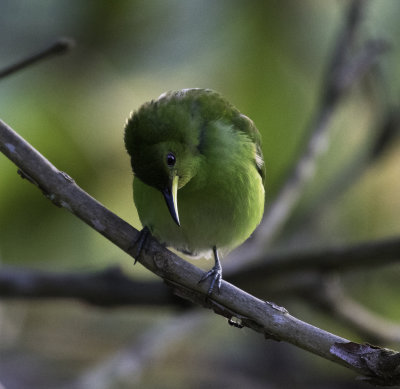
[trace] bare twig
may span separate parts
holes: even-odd
[[[284,251],[261,254],[257,257],[252,258],[253,262],[239,272],[227,265],[225,273],[233,282],[240,282],[240,280],[251,280],[256,284],[261,278],[265,282],[268,277],[272,278],[279,274],[287,274],[300,271],[317,271],[322,272],[333,271],[340,271],[358,268],[364,268],[378,266],[400,261],[400,238],[393,238],[371,242],[367,242],[346,246],[342,246],[311,250],[302,250],[296,249]]]
[[[352,161],[333,178],[331,180],[331,184],[324,188],[312,203],[312,205],[304,207],[301,212],[291,224],[291,230],[298,231],[299,227],[311,222],[322,215],[331,202],[343,193],[351,186],[376,162],[383,156],[400,134],[400,107],[391,107],[385,108],[386,112],[372,130],[373,140],[365,153],[357,154]]]
[[[400,325],[388,321],[370,311],[357,302],[350,298],[344,291],[337,277],[329,277],[326,279],[322,280],[322,284],[317,293],[313,293],[312,298],[317,301],[320,307],[345,323],[348,327],[353,328],[359,334],[373,343],[400,343]]]
[[[107,307],[115,307],[127,305],[182,305],[182,301],[172,294],[170,288],[158,281],[139,281],[129,278],[117,267],[110,268],[99,272],[87,273],[58,273],[46,271],[19,269],[2,266],[0,270],[0,298],[5,299],[75,299],[98,306]]]
[[[351,3],[345,24],[338,39],[326,76],[322,89],[321,105],[310,125],[309,133],[310,137],[303,153],[296,163],[286,182],[269,208],[257,234],[264,241],[269,241],[273,239],[285,221],[294,205],[299,198],[305,185],[313,175],[316,160],[326,149],[329,124],[335,110],[342,96],[366,70],[366,66],[356,67],[348,58],[350,49],[353,44],[358,29],[360,25],[362,10],[365,1],[356,0]],[[374,59],[377,54],[374,52]]]
[[[400,133],[400,107],[388,107],[387,112],[379,126],[377,127],[375,140],[373,143],[368,156],[369,161],[373,162],[380,158],[388,148],[388,147],[396,137],[398,137]]]
[[[131,345],[119,351],[110,358],[108,358],[84,373],[79,379],[72,383],[61,388],[64,389],[107,389],[113,387],[117,387],[140,382],[141,375],[158,361],[163,359],[168,350],[175,344],[193,332],[193,330],[204,324],[205,317],[202,313],[192,311],[177,316],[151,328],[142,335]]]
[[[316,160],[327,148],[328,141],[327,139],[330,121],[341,100],[352,86],[356,84],[369,69],[376,63],[377,59],[389,47],[384,41],[368,41],[365,46],[356,56],[350,57],[349,53],[354,43],[361,21],[365,0],[353,0],[349,8],[344,27],[339,36],[336,45],[322,88],[321,104],[307,131],[309,138],[303,153],[296,162],[283,186],[273,202],[267,209],[263,221],[255,233],[249,245],[245,245],[230,256],[231,262],[238,266],[244,253],[250,249],[250,257],[264,250],[268,245],[279,233],[294,207],[301,196],[308,181],[313,177],[316,166]]]
[[[55,272],[27,269],[14,268],[9,266],[2,266],[0,270],[0,298],[5,300],[18,299],[32,300],[53,299],[72,299],[89,304],[106,308],[111,308],[123,306],[172,306],[183,308],[191,306],[171,293],[171,289],[159,281],[135,281],[128,277],[118,268],[110,268],[95,272],[77,273]],[[282,297],[283,292],[286,300],[293,296],[305,295],[310,291],[315,291],[320,285],[320,275],[314,273],[305,277],[298,277],[294,280],[292,276],[274,277],[273,283],[266,274],[268,282],[254,283],[252,279],[240,277],[235,281],[252,292],[260,296],[277,296]],[[229,275],[225,280],[230,281]]]
[[[63,54],[70,50],[74,45],[73,39],[65,38],[61,38],[52,44],[52,45],[45,49],[18,62],[0,70],[0,79],[4,78],[20,70],[40,61],[51,57],[57,55]]]
[[[285,287],[285,296],[294,295],[299,289],[303,293],[308,290],[315,291],[315,280],[320,280],[320,273],[341,272],[362,268],[380,267],[400,261],[400,238],[394,238],[370,242],[365,242],[352,245],[310,250],[288,250],[268,253],[255,258],[255,263],[249,263],[247,267],[238,272],[226,265],[225,279],[239,285],[259,295],[275,295],[281,292],[275,281],[280,277],[278,284],[282,284],[283,278],[289,282]],[[91,304],[111,307],[121,305],[181,305],[180,299],[174,298],[167,287],[157,282],[150,281],[142,282],[132,280],[126,276],[116,267],[93,273],[54,273],[43,271],[1,267],[0,272],[0,298],[23,298],[27,299],[44,298],[71,298],[87,302]],[[296,277],[300,273],[310,272],[310,277],[302,278],[300,285],[291,279],[291,273]]]
[[[263,334],[268,338],[283,340],[329,360],[336,362],[366,376],[370,381],[392,385],[400,383],[400,373],[393,367],[392,371],[383,370],[379,356],[388,361],[388,355],[385,349],[376,349],[376,362],[374,366],[363,366],[360,360],[364,354],[353,353],[349,359],[349,349],[345,354],[341,354],[340,344],[354,344],[347,340],[306,323],[290,315],[284,308],[260,300],[224,281],[220,294],[205,298],[209,286],[197,281],[204,275],[202,271],[167,250],[151,237],[137,259],[144,266],[165,280],[173,289],[176,294],[192,302],[213,309],[216,313],[229,318],[237,318],[243,325]],[[80,188],[75,183],[68,175],[58,170],[36,150],[4,123],[0,120],[0,150],[22,170],[25,176],[35,183],[53,203],[70,211],[130,255],[135,251],[131,244],[138,236],[138,231],[104,207]],[[390,356],[397,355],[394,351]]]

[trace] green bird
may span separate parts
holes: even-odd
[[[261,147],[261,137],[252,120],[242,114],[218,93],[208,89],[185,89],[163,93],[158,99],[143,104],[127,121],[125,128],[125,145],[130,157],[134,175],[133,188],[134,200],[145,235],[149,232],[161,242],[191,256],[203,256],[208,253],[214,253],[215,266],[198,282],[211,278],[208,294],[211,294],[216,283],[219,292],[223,275],[218,252],[225,254],[245,241],[261,221],[264,209],[265,193],[264,186],[265,168]]]

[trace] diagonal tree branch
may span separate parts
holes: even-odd
[[[345,171],[340,171],[336,176],[331,179],[331,183],[318,194],[312,204],[303,208],[293,221],[292,219],[289,234],[293,237],[299,229],[297,227],[305,225],[320,217],[331,203],[348,189],[374,165],[393,145],[400,134],[400,107],[389,103],[389,107],[384,107],[385,111],[383,116],[373,128],[373,140],[365,153],[357,154],[347,166]]]
[[[4,78],[8,76],[32,65],[38,62],[56,55],[60,55],[65,53],[71,49],[74,45],[74,41],[68,38],[60,38],[50,46],[20,61],[6,67],[0,70],[0,79]]]
[[[330,63],[327,70],[325,80],[322,84],[321,101],[320,107],[310,124],[308,132],[310,134],[304,151],[293,167],[285,183],[268,210],[258,233],[263,240],[271,241],[279,231],[300,196],[305,185],[313,175],[316,160],[326,149],[327,138],[330,122],[336,109],[345,93],[359,80],[387,47],[386,43],[379,41],[367,44],[363,51],[354,58],[350,58],[350,52],[355,40],[360,26],[366,0],[353,0],[349,8],[344,26],[337,40]]]
[[[149,329],[131,344],[114,354],[89,370],[84,372],[79,379],[62,387],[61,389],[105,389],[135,384],[140,383],[140,378],[144,371],[152,367],[156,362],[165,358],[167,351],[184,338],[192,334],[194,330],[203,326],[206,318],[200,311],[191,311],[172,318]]]
[[[279,234],[302,194],[306,185],[314,175],[318,158],[326,151],[331,120],[343,99],[352,87],[357,84],[376,62],[381,54],[388,50],[388,44],[381,40],[367,41],[355,56],[351,56],[351,50],[354,45],[361,23],[366,0],[353,0],[349,6],[344,26],[337,39],[331,60],[327,67],[326,76],[322,83],[320,105],[309,125],[307,130],[308,138],[305,142],[305,146],[300,156],[295,162],[283,185],[272,204],[267,208],[263,221],[253,235],[252,239],[230,255],[230,265],[237,268],[241,267],[241,258],[249,249],[251,259],[253,253],[257,254],[264,250]]]
[[[321,309],[333,315],[344,323],[347,327],[354,328],[356,332],[366,338],[371,340],[375,343],[394,343],[398,344],[400,341],[400,325],[386,320],[370,311],[345,294],[338,277],[326,277],[320,281],[319,291],[314,291],[313,295],[308,294],[305,298],[310,297],[315,301]]]
[[[374,383],[392,385],[400,383],[400,373],[394,368],[388,372],[385,362],[394,358],[400,354],[384,349],[376,349],[376,364],[364,366],[361,359],[366,351],[360,344],[358,348],[344,348],[345,344],[354,344],[343,338],[320,329],[291,316],[285,309],[274,304],[260,300],[228,283],[223,281],[221,294],[206,297],[208,286],[198,282],[202,275],[202,271],[167,250],[151,237],[137,260],[148,269],[162,278],[173,290],[175,294],[197,304],[213,309],[216,313],[229,318],[236,318],[241,324],[263,334],[265,337],[285,341],[322,357],[340,364],[358,372]],[[81,189],[67,174],[60,171],[7,125],[0,120],[0,150],[20,168],[24,177],[39,187],[42,191],[53,203],[70,211],[130,255],[135,251],[131,244],[138,238],[138,231],[107,209]]]

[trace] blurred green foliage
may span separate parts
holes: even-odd
[[[254,121],[262,134],[267,170],[267,202],[272,201],[302,146],[307,125],[317,108],[321,83],[348,1],[286,0],[255,1],[225,0],[179,0],[119,1],[60,0],[56,1],[0,0],[0,68],[27,56],[61,36],[71,36],[78,44],[70,54],[47,61],[0,81],[0,117],[32,144],[58,168],[73,177],[81,187],[113,211],[136,227],[141,227],[133,205],[131,189],[132,175],[123,143],[123,125],[130,112],[166,90],[205,86],[217,90]],[[16,175],[16,166],[0,155],[0,259],[2,263],[56,270],[91,270],[118,263],[135,276],[150,276],[141,266],[132,267],[132,259],[67,212],[56,208],[34,187]],[[160,318],[160,313],[102,312],[68,303],[65,311],[49,306],[4,303],[0,316],[0,342],[7,356],[37,354],[40,348],[35,340],[40,330],[41,340],[55,343],[51,351],[40,350],[44,365],[67,369],[59,375],[69,380],[78,374],[77,361],[88,366],[118,347],[122,340],[103,343],[107,337],[115,337],[119,330],[128,331],[124,341],[134,337],[136,329]],[[321,160],[316,176],[305,192],[298,211],[312,212],[314,201],[339,173],[346,171],[354,156],[365,152],[384,99],[398,103],[400,63],[400,3],[395,0],[376,0],[369,5],[363,25],[364,36],[383,37],[391,43],[391,52],[380,62],[387,90],[379,93],[359,88],[345,100],[333,123],[329,151]],[[379,161],[351,186],[351,190],[328,204],[298,227],[302,232],[285,243],[300,246],[314,246],[394,235],[400,233],[399,141]],[[227,328],[214,317],[201,334],[206,346],[199,365],[190,348],[179,347],[194,360],[190,370],[182,371],[178,355],[163,366],[159,377],[168,377],[164,387],[193,386],[187,374],[191,370],[200,384],[218,386],[219,381],[200,378],[211,362],[228,366],[232,355],[214,356],[210,346],[216,344],[223,348],[237,341],[235,332],[220,341]],[[395,310],[393,297],[382,307],[374,276],[368,273],[357,277],[360,287],[354,293],[385,313],[400,319],[400,310]],[[259,355],[268,352],[268,346],[247,333],[249,338],[237,343],[238,360],[260,358],[274,375],[273,358]],[[247,367],[246,375],[236,381],[261,386],[266,374],[258,375],[262,366]],[[285,346],[294,355],[290,362],[299,366],[312,358]],[[91,333],[92,324],[96,340],[87,345],[78,344],[83,333]],[[8,326],[22,317],[24,324],[11,339]],[[74,339],[75,349],[65,357],[65,337]],[[158,387],[156,378],[151,374],[147,376],[148,387]],[[295,382],[302,374],[293,372],[287,377]],[[66,321],[68,325],[52,326],[52,320]],[[321,372],[310,387],[318,387],[318,378],[330,373]],[[295,305],[296,313],[308,317],[308,313]],[[373,295],[363,291],[367,285],[374,287]],[[207,337],[215,326],[218,336]],[[0,366],[0,383],[4,373],[5,365]],[[384,288],[383,296],[387,297],[392,289]],[[177,377],[167,367],[175,365]],[[52,385],[56,386],[57,376],[54,372]],[[88,346],[86,353],[76,349]],[[254,374],[253,382],[245,379]],[[33,372],[24,372],[33,379]],[[258,350],[251,356],[251,348]]]

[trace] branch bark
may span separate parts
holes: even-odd
[[[197,283],[204,272],[165,249],[156,240],[149,238],[137,261],[164,280],[173,290],[175,294],[192,302],[214,310],[217,314],[238,320],[241,324],[261,333],[267,338],[285,341],[329,360],[347,367],[363,375],[372,382],[379,384],[392,385],[400,383],[400,373],[394,368],[389,372],[382,369],[381,356],[386,361],[391,358],[395,358],[400,354],[384,349],[376,349],[376,363],[372,366],[363,364],[365,349],[361,346],[350,350],[344,347],[352,342],[306,323],[292,316],[283,308],[269,302],[262,301],[223,280],[221,293],[207,298],[208,285]],[[65,173],[60,171],[7,125],[0,120],[0,150],[20,168],[24,177],[40,188],[47,198],[60,207],[67,209],[130,255],[134,255],[132,244],[138,237],[138,231],[103,206],[85,192]]]

